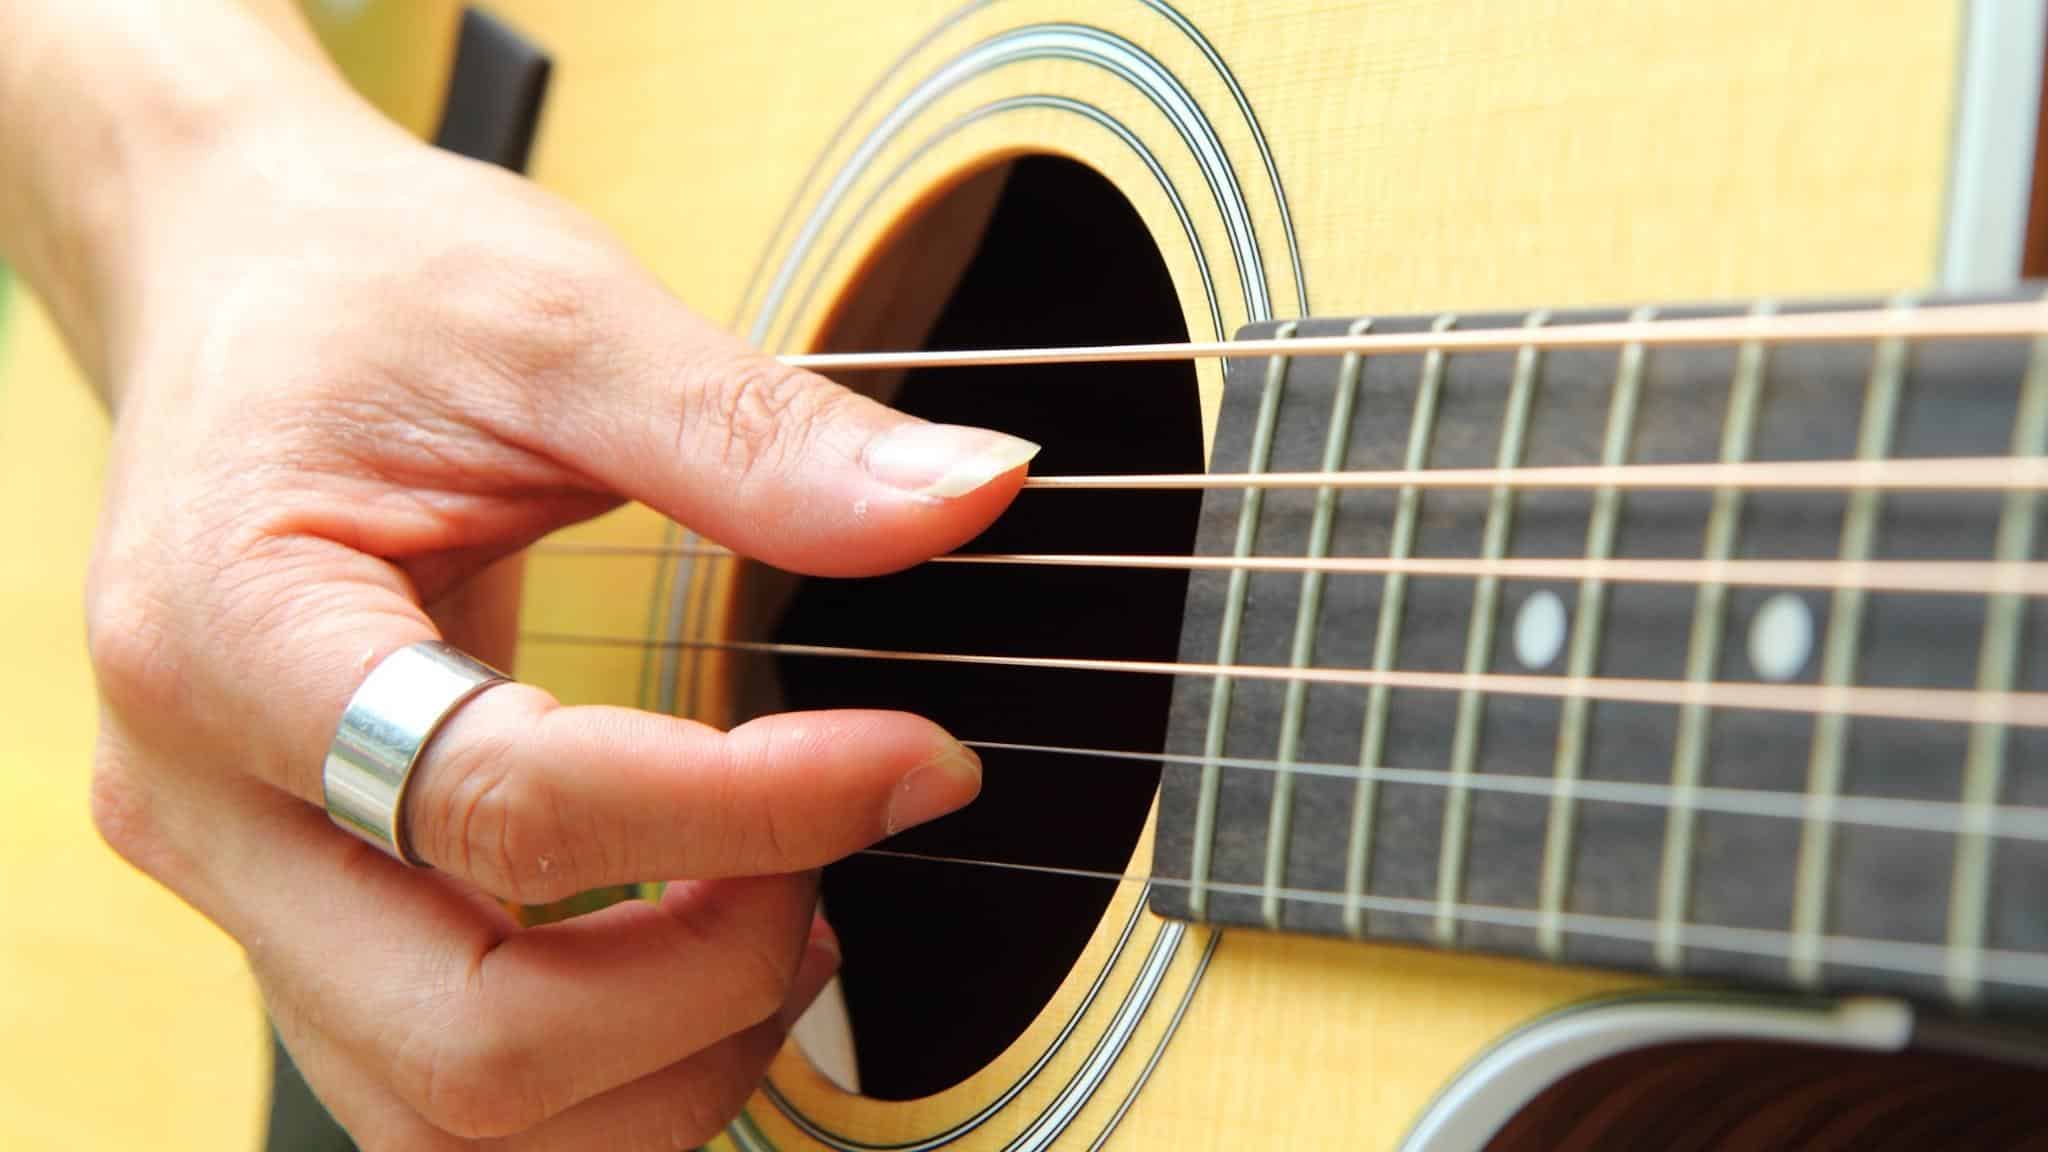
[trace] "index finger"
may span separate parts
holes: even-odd
[[[592,888],[640,881],[786,873],[814,868],[968,803],[980,791],[980,759],[930,721],[903,713],[850,710],[766,716],[726,732],[695,722],[622,708],[594,706],[564,707],[530,685],[504,684],[486,691],[461,708],[431,741],[415,767],[406,802],[410,845],[424,860],[509,901],[545,904]]]

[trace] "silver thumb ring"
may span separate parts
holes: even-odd
[[[323,768],[324,806],[335,824],[409,865],[423,863],[409,850],[403,820],[403,804],[411,772],[433,735],[462,704],[489,687],[510,678],[445,643],[429,640],[395,651],[374,667],[348,702],[328,751]]]

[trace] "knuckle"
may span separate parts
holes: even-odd
[[[846,394],[806,372],[763,358],[751,357],[713,372],[695,404],[695,423],[727,472],[742,482],[756,474],[782,472],[801,457],[843,405]]]
[[[731,975],[728,991],[737,1012],[750,1022],[767,1020],[779,1011],[787,998],[800,959],[797,947],[764,933],[748,933],[733,944],[730,956]]]
[[[744,769],[740,763],[726,762],[706,769],[704,773],[704,800],[690,816],[689,835],[707,859],[718,862],[717,872],[743,873],[767,870],[748,867],[759,855],[758,841],[761,837],[758,820],[744,815]]]
[[[496,292],[500,317],[510,321],[509,328],[500,327],[512,337],[501,345],[508,369],[522,376],[548,378],[573,369],[598,344],[605,329],[607,278],[590,271],[582,262],[569,260],[542,260],[515,263],[498,271]]]
[[[558,401],[582,398],[573,382],[614,354],[619,271],[614,262],[578,245],[528,244],[527,250],[504,252],[502,241],[486,245],[458,245],[441,254],[427,272],[438,306],[436,328],[496,383],[486,397],[477,395],[466,377],[445,377],[435,394],[440,404],[482,416],[488,424],[501,418],[527,430],[544,429],[569,411]]]
[[[802,748],[730,735],[724,741],[725,754],[710,759],[702,768],[706,800],[698,809],[692,832],[726,873],[752,875],[786,873],[821,866],[833,858],[832,846],[845,840],[838,826],[861,820],[851,805],[827,805],[818,796],[790,797],[777,782],[785,777],[788,759],[808,756]]]
[[[442,1040],[417,1080],[417,1097],[413,1103],[422,1118],[443,1132],[471,1140],[508,1136],[525,1130],[552,1114],[544,1095],[536,1088],[534,1054],[504,1041],[501,1029],[464,1028],[455,1041]]]
[[[457,1152],[474,1147],[472,1143],[437,1128],[426,1118],[402,1101],[385,1102],[354,1099],[337,1109],[337,1116],[346,1126],[355,1147],[382,1152]]]
[[[706,811],[714,816],[713,827],[702,834],[717,844],[717,858],[732,871],[744,874],[782,873],[805,866],[790,851],[805,840],[802,814],[792,810],[795,806],[762,796],[761,780],[773,778],[771,770],[775,767],[762,744],[739,744],[727,742],[734,754],[723,757],[715,769],[715,800]]]
[[[580,870],[570,856],[560,799],[541,775],[515,771],[509,736],[488,736],[460,746],[437,759],[432,775],[442,781],[436,789],[438,817],[429,814],[426,835],[453,870],[494,895],[519,903],[544,904],[565,898],[581,890]]]
[[[615,270],[580,247],[563,251],[545,250],[488,257],[474,265],[483,282],[471,297],[483,313],[464,326],[482,337],[478,344],[509,376],[548,380],[573,371],[603,346],[610,325],[608,301],[618,278]]]
[[[117,712],[146,714],[174,712],[184,690],[180,665],[172,650],[167,624],[170,615],[160,596],[140,581],[124,579],[94,584],[87,596],[86,619],[89,659],[104,699]]]
[[[763,863],[768,868],[783,868],[791,866],[797,859],[797,848],[800,842],[797,831],[789,822],[794,818],[781,810],[781,806],[771,805],[763,813],[760,822],[758,850],[764,853]]]
[[[808,839],[815,839],[815,831],[801,828],[801,816],[776,810],[778,806],[749,803],[742,786],[727,789],[727,800],[713,810],[723,814],[717,829],[706,833],[706,840],[716,847],[712,856],[726,873],[745,875],[780,873],[811,866],[807,853],[796,850]]]
[[[781,1043],[781,1031],[759,1027],[737,1036],[693,1063],[698,1065],[688,1083],[669,1097],[664,1115],[667,1142],[662,1147],[668,1150],[706,1145],[740,1113],[761,1078],[762,1068]]]
[[[154,858],[160,838],[155,817],[148,802],[146,789],[133,778],[131,771],[103,751],[96,762],[90,785],[90,811],[96,830],[117,855],[138,867],[145,867],[145,862]]]
[[[357,1137],[364,1147],[393,1152],[455,1152],[460,1146],[451,1140],[448,1134],[436,1131],[415,1121],[397,1132],[375,1133]]]
[[[664,1149],[696,1148],[708,1144],[736,1117],[745,1103],[746,1093],[734,1091],[728,1077],[721,1077],[709,1084],[699,1085],[678,1093],[671,1102]]]

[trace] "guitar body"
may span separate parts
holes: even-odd
[[[1968,15],[1960,6],[1910,5],[1876,18],[1865,3],[1280,4],[1142,0],[610,6],[503,0],[493,9],[556,59],[530,173],[606,222],[687,302],[777,352],[920,346],[936,326],[1002,344],[1228,338],[1243,324],[1294,316],[1820,294],[1884,294],[1933,285],[1959,250],[1956,195]],[[920,975],[944,1003],[1005,1003],[975,1043],[947,1043],[943,1016],[862,994],[861,937],[905,927],[854,908],[846,980],[864,1077],[916,1089],[910,1100],[846,1092],[792,1044],[727,1139],[734,1148],[1119,1147],[1476,1148],[1505,1130],[1547,1147],[1584,1127],[1586,1146],[1664,1146],[1687,1135],[1629,1111],[1659,1084],[1761,1067],[1753,1050],[1713,1046],[1758,1037],[1881,1052],[1903,1043],[1906,1010],[1890,1001],[1832,1004],[1731,996],[1610,970],[1170,922],[1149,912],[1138,883],[1089,886],[1085,928],[1033,945],[1028,914],[971,949]],[[774,610],[802,600],[635,507],[568,531],[528,559],[518,673],[572,702],[638,703],[729,723],[761,704],[761,680],[743,656],[678,647],[677,642],[759,638]],[[404,124],[430,131],[454,41],[454,5],[374,3],[320,7],[316,23],[353,79]],[[1223,369],[1205,361],[1158,399],[1076,389],[1041,420],[1049,446],[1104,419],[1135,445],[1155,426],[1198,471],[1222,409]],[[1149,248],[1156,271],[1118,256],[1112,293],[1146,290],[1158,326],[1119,337],[1117,302],[1072,286],[974,263],[987,231],[1022,218],[1052,247],[1106,218],[1119,233],[1074,253]],[[77,672],[7,686],[20,715],[63,719],[62,754],[5,775],[72,806],[78,844],[47,856],[68,863],[89,852],[83,802],[91,713]],[[1886,1117],[1886,1074],[1846,1053],[1783,1080],[1774,1139],[1822,1139],[1798,1117],[1826,1116],[1843,1147]],[[64,492],[67,525],[88,524],[93,455],[8,421],[0,458],[52,487],[0,487],[14,523],[47,491]],[[1626,1050],[1685,1041],[1684,1059],[1571,1104],[1561,1126],[1542,1129],[1525,1109],[1562,1075]],[[211,1062],[248,1073],[262,1038],[246,987],[234,986],[227,1017],[165,1038],[162,1076]],[[18,303],[1,396],[16,411],[54,369],[49,334]],[[892,1022],[962,1066],[869,1074],[868,1040]],[[1102,871],[1151,871],[1144,797],[1101,839]],[[46,953],[0,981],[0,996],[100,996]],[[231,951],[210,938],[156,959],[154,980],[208,988]],[[263,1102],[253,1073],[213,1127],[190,1146],[247,1141]],[[72,611],[84,530],[62,537],[66,562],[23,574]],[[1045,948],[1064,973],[1014,981],[996,951]],[[1032,327],[1038,304],[1068,293],[1086,301],[1070,329]],[[52,1120],[50,1144],[97,1143],[82,1103]],[[1043,798],[1019,801],[1043,837],[1066,834]],[[67,1074],[88,1085],[109,1058],[71,1049]],[[1077,772],[1061,784],[1069,805],[1087,806],[1094,776]],[[947,311],[971,283],[987,296],[975,318]],[[913,380],[847,381],[929,398]],[[170,1006],[154,996],[134,1014],[165,1027]],[[827,905],[866,898],[828,880]],[[46,1065],[0,1077],[12,1085],[51,1075]],[[1105,188],[1124,208],[1093,212]],[[1710,1144],[1737,1124],[1691,1133]]]

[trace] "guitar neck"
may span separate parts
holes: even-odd
[[[1966,485],[1954,459],[2039,458],[2048,448],[2048,361],[2029,337],[1921,342],[1881,335],[1833,342],[1660,342],[1232,360],[1211,472],[1336,474],[1328,487],[1215,487],[1205,495],[1199,552],[1216,557],[1293,558],[1297,571],[1199,570],[1192,576],[1181,660],[1225,669],[1179,682],[1171,725],[1151,901],[1168,915],[1257,927],[1389,939],[1809,989],[1886,991],[1963,1003],[2048,1004],[2048,737],[2035,706],[2048,684],[2048,609],[2023,589],[2047,531],[2038,480]],[[1864,310],[1896,317],[1949,301],[1800,302],[1547,313],[1318,319],[1248,328],[1242,338],[1551,329],[1604,322]],[[1665,465],[1718,465],[1723,482],[1651,483]],[[1452,486],[1430,478],[1462,469],[1515,470],[1495,484]],[[1578,487],[1545,487],[1537,469],[1605,467]],[[1820,486],[1773,486],[1774,464],[1823,476]],[[1407,484],[1347,487],[1347,476],[1412,471]]]

